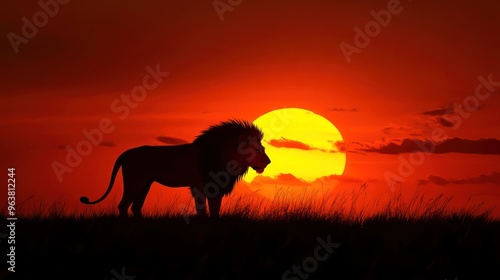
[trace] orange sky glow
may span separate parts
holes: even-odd
[[[22,35],[23,17],[29,18],[42,8],[35,2],[6,1],[1,4],[0,87],[1,169],[7,179],[7,167],[16,167],[17,201],[27,214],[42,203],[64,202],[66,211],[115,210],[122,191],[121,172],[109,198],[92,208],[80,204],[78,198],[83,195],[98,199],[106,189],[114,162],[124,150],[141,145],[172,145],[190,142],[208,126],[230,118],[254,120],[271,111],[286,108],[302,108],[330,121],[343,136],[340,142],[331,141],[333,152],[345,154],[345,168],[340,175],[330,171],[309,179],[298,171],[284,170],[240,182],[224,207],[242,197],[255,208],[263,207],[269,197],[258,193],[258,189],[286,187],[298,192],[304,189],[312,190],[316,197],[325,198],[362,191],[357,208],[374,210],[400,192],[409,200],[417,191],[430,200],[441,195],[453,197],[449,207],[458,208],[483,202],[486,208],[493,208],[493,215],[500,219],[500,208],[495,208],[500,200],[500,51],[498,10],[494,1],[469,2],[400,1],[390,19],[365,45],[356,47],[356,30],[375,20],[373,14],[397,4],[393,1],[245,1],[224,13],[222,22],[211,1],[188,2],[180,1],[114,1],[103,3],[95,1],[69,1],[26,43],[19,44],[17,53],[8,38],[10,32]],[[146,201],[145,213],[179,211],[186,204],[193,208],[188,189],[165,188],[155,183]],[[293,139],[277,134],[263,146],[311,155],[329,152],[316,150],[299,131]],[[358,50],[346,57],[342,43],[354,46]],[[66,166],[65,172],[54,171],[55,162]],[[279,165],[280,158],[273,159],[271,164]],[[82,140],[93,144],[84,148]]]

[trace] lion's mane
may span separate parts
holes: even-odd
[[[244,156],[238,149],[239,141],[248,141],[252,137],[260,141],[263,139],[263,132],[255,124],[242,120],[232,119],[209,127],[198,135],[192,143],[199,148],[200,154],[200,168],[205,182],[213,181],[209,174],[213,171],[213,174],[220,174],[220,172],[225,172],[230,176],[230,181],[227,187],[220,190],[223,195],[231,193],[235,183],[243,177],[247,171],[249,166],[244,160]],[[235,175],[229,175],[227,171],[227,164],[232,161],[236,161],[241,168],[241,172]]]

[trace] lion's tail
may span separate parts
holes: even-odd
[[[120,168],[122,164],[122,160],[123,154],[119,156],[114,165],[112,172],[110,183],[106,191],[101,198],[98,199],[94,201],[89,201],[89,198],[85,196],[80,197],[80,202],[84,204],[96,204],[102,201],[108,196],[112,189],[117,173]]]

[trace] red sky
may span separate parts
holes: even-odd
[[[243,1],[232,10],[224,13],[221,21],[211,1],[188,2],[184,1],[72,1],[59,7],[59,11],[26,42],[14,47],[9,40],[13,33],[23,37],[23,16],[30,21],[41,8],[36,1],[8,1],[0,3],[0,72],[1,168],[16,166],[18,202],[34,196],[33,200],[49,202],[59,198],[71,204],[82,195],[99,197],[108,184],[110,171],[116,157],[126,149],[139,145],[189,142],[208,125],[233,117],[252,120],[274,109],[290,107],[303,108],[324,116],[338,128],[345,140],[342,146],[347,154],[347,167],[337,187],[346,191],[368,181],[369,187],[382,192],[388,188],[385,176],[390,172],[397,175],[402,161],[408,160],[418,141],[437,139],[435,154],[427,155],[399,187],[410,192],[420,183],[426,194],[433,195],[443,193],[457,197],[456,207],[471,197],[494,207],[500,197],[500,132],[498,112],[500,108],[500,85],[480,88],[481,99],[473,98],[481,77],[500,83],[500,67],[498,5],[495,1],[401,1],[398,6],[391,1]],[[52,167],[53,162],[64,162],[68,146],[74,148],[85,138],[81,131],[96,129],[103,118],[109,119],[114,128],[71,173],[65,173],[60,183]],[[390,22],[372,37],[367,45],[346,59],[340,47],[343,42],[355,46],[355,27],[361,28],[374,19],[372,13],[387,9],[389,2],[401,12],[392,14]],[[130,108],[126,118],[116,107],[124,94],[129,95],[134,87],[142,85],[148,66],[169,73],[135,108]],[[172,190],[155,186],[148,201],[153,204],[159,196],[186,195],[185,190]],[[117,198],[121,192],[120,179],[112,192]],[[479,102],[476,110],[468,110],[475,100]],[[282,177],[274,179],[278,185],[286,183]],[[115,207],[110,199],[104,207]],[[500,218],[500,208],[494,214]]]

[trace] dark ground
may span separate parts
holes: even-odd
[[[2,261],[0,279],[170,279],[409,279],[500,279],[500,221],[492,222],[482,218],[461,217],[418,221],[404,221],[381,219],[368,221],[363,224],[338,221],[295,219],[287,221],[257,221],[247,218],[228,216],[218,221],[194,220],[188,225],[181,218],[154,218],[121,220],[114,217],[104,217],[84,219],[61,218],[45,219],[18,219],[16,229],[16,274],[6,270],[7,241],[1,243]],[[327,243],[340,243],[329,248],[330,252],[323,248],[318,238]],[[301,270],[293,272],[293,265],[302,266]],[[282,278],[287,269],[290,274]]]

